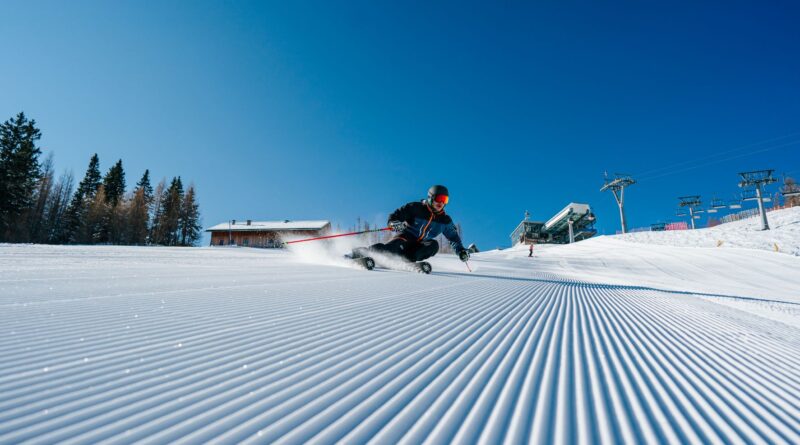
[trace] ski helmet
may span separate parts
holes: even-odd
[[[430,187],[428,191],[428,204],[431,205],[436,197],[442,195],[449,199],[449,193],[448,190],[445,186],[441,185],[435,185]],[[447,205],[448,199],[445,199],[443,203]]]

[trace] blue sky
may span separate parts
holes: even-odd
[[[329,219],[345,228],[360,218],[379,223],[398,205],[423,197],[430,184],[442,183],[451,189],[450,214],[463,225],[465,240],[486,249],[509,244],[508,236],[528,209],[535,220],[545,220],[571,201],[588,203],[595,209],[600,233],[613,233],[620,224],[611,193],[600,193],[604,171],[628,173],[643,179],[628,190],[626,208],[630,228],[674,219],[678,195],[734,198],[739,171],[771,168],[800,177],[800,7],[790,2],[486,2],[231,2],[213,1],[68,2],[4,1],[0,35],[5,53],[0,70],[0,117],[4,120],[22,110],[40,124],[45,152],[54,151],[57,170],[72,170],[80,180],[92,153],[98,152],[103,171],[122,158],[130,188],[148,167],[156,179],[178,175],[197,186],[205,227],[230,219]]]

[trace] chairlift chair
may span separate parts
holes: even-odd
[[[716,209],[723,209],[727,207],[724,203],[723,200],[714,198],[711,203],[711,208]]]
[[[753,201],[758,199],[756,192],[754,189],[749,189],[742,191],[741,197],[742,195],[742,201]]]

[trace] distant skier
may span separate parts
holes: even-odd
[[[428,191],[428,198],[417,202],[410,202],[395,210],[388,218],[388,225],[396,235],[388,242],[374,244],[365,250],[369,251],[399,255],[412,262],[422,261],[435,255],[439,249],[439,245],[435,238],[442,233],[448,240],[461,261],[468,261],[469,253],[464,247],[451,217],[445,213],[444,208],[449,200],[449,191],[444,185],[434,185]],[[355,255],[363,256],[367,254],[363,249],[356,249]]]
[[[529,257],[532,257],[533,255],[533,244],[530,244],[529,247]]]

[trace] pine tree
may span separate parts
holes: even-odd
[[[182,203],[179,221],[180,245],[185,246],[193,246],[200,238],[201,231],[199,210],[199,206],[196,201],[196,192],[193,184],[187,189]]]
[[[15,225],[19,223],[19,218],[24,211],[32,206],[34,198],[34,190],[41,175],[38,157],[41,151],[35,142],[41,138],[41,132],[35,125],[35,121],[27,119],[22,111],[15,118],[11,118],[0,126],[0,241],[9,240],[16,238]]]
[[[94,154],[91,159],[85,175],[82,181],[80,182],[67,211],[66,220],[66,241],[73,243],[88,243],[92,240],[87,238],[88,233],[86,226],[85,216],[89,206],[93,200],[101,184],[101,178],[99,168],[99,158],[97,154]]]
[[[180,177],[176,177],[172,179],[169,187],[164,193],[162,200],[162,219],[161,223],[162,229],[162,239],[158,241],[158,244],[173,246],[178,244],[179,239],[178,226],[184,192]]]
[[[136,185],[136,190],[141,189],[143,192],[143,196],[148,205],[152,203],[153,197],[153,189],[150,183],[149,170],[148,168],[144,173],[142,177]]]
[[[103,242],[107,242],[113,244],[120,244],[124,242],[125,220],[125,213],[126,209],[124,205],[125,183],[125,177],[121,158],[115,165],[111,167],[103,179],[103,186],[105,193],[106,204],[108,204],[109,215],[105,219],[108,225],[104,227],[100,238]],[[117,208],[122,204],[123,208]]]
[[[148,243],[150,225],[149,220],[150,208],[153,198],[153,191],[149,177],[149,170],[145,170],[144,174],[137,184],[129,203],[128,208],[126,229],[127,237],[127,242],[136,245],[144,245]]]
[[[123,198],[125,191],[125,176],[121,158],[116,164],[109,169],[103,180],[106,198],[106,202],[113,207],[117,205]]]

